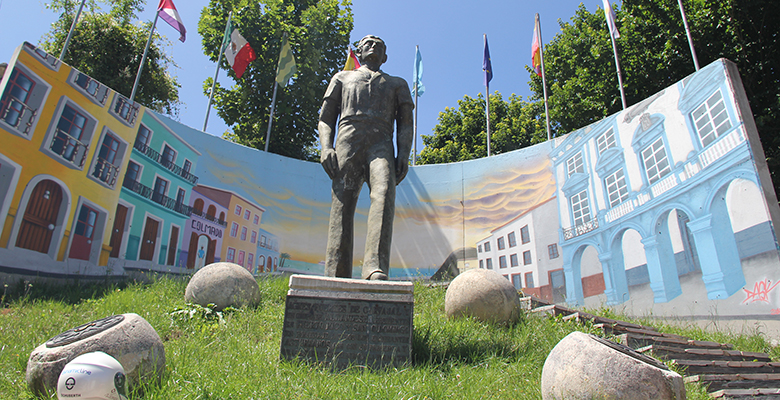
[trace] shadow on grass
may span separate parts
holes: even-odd
[[[415,365],[426,365],[434,367],[438,366],[443,367],[451,362],[475,364],[496,358],[514,358],[518,356],[518,344],[512,332],[516,331],[513,326],[494,326],[488,327],[481,323],[472,319],[463,319],[459,320],[451,320],[446,323],[415,326],[412,347],[412,360]]]
[[[88,299],[96,299],[104,296],[108,293],[117,289],[124,289],[133,282],[128,280],[116,281],[104,281],[61,283],[52,283],[37,281],[26,281],[21,279],[15,283],[3,287],[2,294],[0,294],[0,308],[15,302],[24,301],[58,301],[66,304],[73,305]]]

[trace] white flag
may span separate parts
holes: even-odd
[[[616,15],[611,5],[609,0],[603,0],[605,14],[609,31],[614,39],[618,39],[620,36],[619,32],[615,24]]]

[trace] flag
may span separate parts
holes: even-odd
[[[486,35],[484,37],[484,51],[483,66],[482,68],[484,72],[484,81],[486,88],[493,77],[492,67],[491,62],[489,51],[488,43]]]
[[[284,35],[276,75],[276,82],[280,85],[285,86],[292,77],[297,71],[295,60],[286,34]]]
[[[605,14],[609,31],[613,38],[616,39],[620,38],[619,32],[615,24],[616,15],[609,1],[610,0],[603,0]]]
[[[425,91],[425,88],[422,82],[423,69],[422,58],[419,48],[417,46],[416,51],[413,78],[413,89],[416,84],[417,90],[417,96],[423,95]]]
[[[158,7],[158,15],[180,33],[179,41],[184,42],[186,38],[186,30],[176,8],[171,0],[160,0]]]
[[[360,68],[361,65],[355,54],[351,48],[348,50],[348,54],[346,62],[343,70],[345,71],[349,71],[354,70],[358,68]]]
[[[226,27],[225,35],[223,39],[223,47],[224,53],[229,64],[233,69],[238,79],[240,79],[245,71],[249,63],[256,59],[256,55],[253,49],[243,36],[239,32],[232,21]]]
[[[534,71],[538,76],[542,77],[541,58],[541,44],[539,34],[539,25],[535,23],[532,41],[532,67]]]

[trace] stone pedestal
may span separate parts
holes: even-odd
[[[290,288],[287,294],[280,357],[289,360],[297,357],[305,360],[326,363],[337,370],[356,365],[378,368],[390,366],[399,366],[410,361],[411,357],[413,326],[413,284],[408,282],[371,281],[351,279],[293,275],[290,279]]]

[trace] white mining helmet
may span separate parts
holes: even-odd
[[[123,367],[115,358],[103,352],[98,351],[81,355],[68,362],[59,376],[57,387],[57,400],[127,400],[127,383]]]

